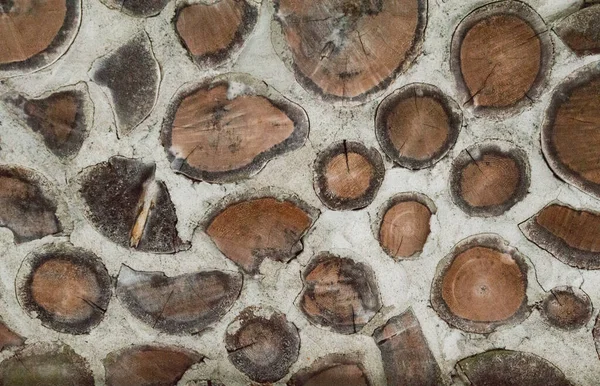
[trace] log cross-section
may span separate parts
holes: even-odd
[[[560,286],[550,290],[540,307],[541,314],[548,323],[558,328],[565,330],[573,330],[585,326],[592,316],[593,309],[591,300],[587,294],[582,290],[578,288],[567,286]]]
[[[335,385],[354,386],[370,386],[371,384],[366,374],[366,371],[362,363],[354,358],[357,355],[330,354],[312,363],[310,367],[300,370],[287,382],[287,386],[331,386]]]

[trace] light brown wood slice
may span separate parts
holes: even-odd
[[[488,111],[507,111],[511,108],[526,104],[540,94],[553,54],[553,47],[545,23],[534,10],[523,2],[509,0],[489,4],[475,10],[462,20],[453,36],[452,45],[452,70],[455,74],[462,97],[461,103],[472,106],[477,110]]]
[[[24,345],[26,339],[21,336],[8,327],[3,321],[0,321],[0,351],[4,350],[11,347],[19,347]]]
[[[521,230],[528,239],[549,252],[565,264],[584,269],[600,269],[600,213],[571,207],[558,201],[550,204],[519,226]]]
[[[385,325],[374,331],[373,336],[381,353],[385,373],[388,385],[440,386],[445,384],[440,368],[430,349],[427,341],[422,331],[420,324],[413,311],[409,309],[403,313],[388,320]]]
[[[264,197],[245,200],[232,203],[217,211],[209,218],[206,228],[206,232],[224,255],[238,265],[247,273],[254,274],[258,272],[261,263],[266,257],[275,261],[286,262],[296,257],[303,249],[301,240],[317,218],[319,213],[305,204],[291,198],[282,200],[272,197]]]
[[[600,4],[596,4],[582,9],[561,20],[552,28],[566,45],[579,56],[592,55],[600,53],[600,23],[597,22],[600,18]]]
[[[300,344],[300,339],[297,328],[292,323],[287,321],[286,315],[272,309],[248,307],[228,326],[225,339],[225,343],[229,359],[234,366],[249,377],[253,381],[261,383],[269,383],[278,381],[286,375],[289,369],[298,359]]]
[[[418,83],[413,83],[395,91],[384,99],[378,107],[375,120],[375,131],[380,145],[385,153],[398,165],[411,169],[419,169],[431,167],[441,159],[454,146],[462,125],[462,113],[458,104],[444,94],[436,87],[428,84]]]
[[[546,111],[546,115],[542,129],[542,149],[545,157],[552,170],[562,179],[568,183],[595,197],[600,199],[600,154],[597,150],[600,146],[600,101],[598,97],[600,90],[600,66],[595,62],[573,73],[555,89],[549,106]]]
[[[310,367],[297,371],[287,383],[288,386],[320,386],[333,385],[356,386],[370,386],[371,384],[368,378],[364,367],[362,363],[353,358],[353,355],[331,354],[317,360]]]
[[[187,370],[193,365],[204,360],[203,356],[194,351],[175,346],[142,345],[127,347],[107,355],[103,362],[105,370],[107,386],[148,386],[152,385],[175,386]]]
[[[524,198],[528,191],[530,184],[530,169],[527,154],[522,150],[509,143],[498,141],[491,141],[472,146],[462,151],[457,158],[453,161],[450,180],[450,190],[453,201],[464,211],[471,216],[481,216],[485,217],[496,216],[503,214]]]
[[[119,299],[130,312],[137,318],[156,329],[173,334],[194,334],[202,331],[220,319],[232,306],[239,296],[242,286],[242,275],[216,271],[210,271],[185,274],[173,277],[167,277],[163,272],[146,272],[134,270],[123,264],[117,278],[116,294]]]
[[[551,289],[541,305],[540,309],[540,313],[548,323],[555,327],[566,330],[572,330],[580,328],[586,325],[591,318],[593,310],[592,303],[588,295],[582,290],[578,288],[567,286],[562,286]]]
[[[381,220],[379,224],[378,237],[381,246],[387,254],[396,259],[404,259],[416,256],[422,251],[425,244],[431,231],[430,226],[430,220],[432,215],[436,213],[436,208],[432,201],[424,195],[416,193],[403,193],[393,197],[386,203],[381,212]]]
[[[307,267],[303,275],[304,287],[299,306],[309,320],[314,324],[330,328],[334,331],[344,334],[351,334],[359,332],[375,315],[381,307],[377,282],[374,274],[370,267],[362,263],[356,262],[348,258],[344,258],[328,253],[324,253],[315,257]]]
[[[329,100],[364,100],[365,96],[386,87],[396,75],[406,69],[420,50],[427,18],[427,2],[419,0],[389,0],[373,1],[351,0],[327,0],[323,1],[303,0],[276,0],[275,5],[275,19],[282,31],[284,44],[289,51],[282,55],[291,55],[291,61],[298,80],[305,87],[316,92]]]
[[[469,332],[486,334],[495,331],[498,327],[520,323],[530,313],[527,301],[527,266],[521,254],[497,235],[489,234],[481,234],[465,239],[455,246],[451,253],[439,262],[431,292],[431,302],[438,315],[453,327]]]
[[[253,29],[256,23],[258,15],[257,7],[245,0],[219,0],[210,4],[198,3],[185,5],[178,10],[175,20],[175,27],[180,39],[196,63],[203,65],[213,66],[222,63],[231,57],[234,51],[239,50],[247,37]]]
[[[307,116],[302,108],[284,98],[264,83],[255,80],[244,74],[230,74],[213,79],[205,84],[188,86],[175,97],[163,125],[162,134],[162,142],[172,167],[175,171],[193,179],[220,183],[236,181],[247,178],[257,173],[273,158],[297,149],[303,145],[308,135],[309,125]]]

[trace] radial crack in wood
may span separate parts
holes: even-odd
[[[362,363],[354,359],[352,355],[330,354],[312,363],[310,367],[298,371],[287,383],[288,386],[322,386],[333,385],[356,386],[370,386],[371,384],[366,374],[366,371]]]
[[[168,3],[170,0],[101,0],[106,6],[112,9],[116,9],[130,16],[139,17],[149,17],[158,15]]]
[[[364,264],[328,253],[322,253],[314,258],[303,273],[304,286],[299,305],[306,317],[313,323],[320,326],[328,327],[339,333],[346,334],[353,334],[359,332],[375,315],[381,307],[377,282],[374,274],[371,268]]]
[[[208,235],[223,254],[239,266],[247,273],[254,274],[258,272],[261,262],[266,258],[276,261],[287,262],[294,258],[303,250],[302,239],[319,215],[318,211],[299,201],[291,198],[282,200],[272,197],[261,197],[230,203],[225,203],[224,207],[215,211],[209,218],[205,229]]]
[[[388,385],[435,386],[440,386],[446,384],[438,364],[430,349],[427,341],[422,331],[420,324],[413,311],[409,309],[403,313],[388,320],[385,325],[374,331],[373,337],[381,353],[385,373]]]
[[[529,315],[530,311],[527,301],[527,274],[528,268],[522,255],[496,234],[479,234],[468,238],[457,244],[449,255],[442,259],[438,265],[431,289],[431,304],[440,317],[453,327],[472,333],[488,334],[503,326],[510,326],[520,323]]]
[[[565,330],[574,330],[585,326],[592,316],[593,309],[591,300],[587,294],[579,288],[567,286],[561,286],[552,289],[547,295],[540,307],[540,313],[548,323],[555,327]]]
[[[456,142],[462,125],[462,112],[457,103],[444,94],[436,87],[428,84],[418,83],[413,83],[395,91],[384,99],[377,108],[375,120],[375,131],[379,143],[384,152],[397,164],[403,167],[411,169],[421,169],[431,167],[446,155]]]
[[[244,74],[229,74],[211,80],[204,84],[187,86],[177,94],[163,123],[162,134],[162,142],[172,167],[175,171],[193,179],[219,183],[230,182],[246,179],[259,172],[271,159],[300,148],[308,137],[309,123],[307,114],[300,106],[286,99],[263,82],[259,82]]]
[[[85,169],[79,177],[81,186],[79,191],[86,205],[86,216],[98,231],[112,241],[126,248],[155,253],[174,253],[186,247],[178,236],[176,225],[177,221],[176,212],[165,184],[154,177],[155,167],[154,163],[144,163],[140,160],[115,156],[104,162]]]
[[[600,23],[597,22],[600,20],[600,4],[596,4],[582,9],[561,20],[552,28],[565,44],[574,52],[579,56],[600,54]]]
[[[294,69],[298,81],[306,88],[319,94],[328,100],[365,100],[367,95],[383,89],[400,73],[406,70],[420,52],[427,20],[427,1],[421,0],[327,0],[318,2],[307,0],[276,0],[274,17],[277,23],[273,27],[273,39],[283,40],[282,45],[286,47],[280,54]],[[276,47],[281,45],[274,41]]]
[[[581,269],[600,269],[600,213],[581,209],[576,209],[559,202],[554,202],[545,207],[536,214],[519,226],[524,235],[531,241],[564,263]]]
[[[175,386],[185,373],[192,365],[202,362],[204,357],[194,351],[175,346],[143,345],[130,346],[109,354],[103,361],[107,386]]]
[[[0,352],[8,348],[15,347],[19,347],[24,345],[26,339],[15,332],[7,326],[4,322],[0,320]]]

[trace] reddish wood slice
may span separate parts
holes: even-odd
[[[181,275],[173,277],[167,277],[163,272],[150,272],[136,271],[123,264],[117,280],[116,294],[119,299],[133,315],[154,328],[169,333],[198,333],[217,321],[229,310],[240,294],[242,283],[242,275],[216,271],[208,271]]]
[[[555,25],[553,29],[566,45],[579,56],[588,55],[592,55],[600,53],[600,25],[598,21],[600,18],[600,4],[596,4],[582,9],[561,20]]]
[[[535,215],[520,225],[520,229],[528,239],[549,252],[561,261],[569,265],[585,269],[600,269],[600,213],[570,207],[564,204],[557,202],[548,205]]]
[[[9,328],[4,322],[0,321],[0,352],[7,348],[12,347],[16,347],[23,346],[26,339],[22,337]]]
[[[356,386],[370,386],[371,384],[367,376],[363,365],[359,362],[343,355],[331,354],[317,360],[309,367],[298,371],[287,383],[288,386],[318,386],[333,385]]]
[[[303,249],[301,240],[318,216],[318,212],[305,205],[288,200],[280,200],[270,197],[252,199],[231,204],[211,217],[206,228],[206,232],[224,255],[242,268],[246,273],[257,273],[261,263],[266,257],[276,261],[286,262],[296,257]]]
[[[430,349],[427,341],[422,331],[420,324],[413,311],[409,309],[403,313],[388,320],[385,325],[375,330],[373,337],[381,353],[385,372],[388,385],[405,385],[436,386],[445,384],[438,364]]]
[[[103,361],[107,386],[149,386],[153,385],[168,386],[175,386],[187,370],[193,365],[202,361],[203,356],[193,351],[175,346],[141,345],[139,346],[131,346],[109,354]]]
[[[370,267],[347,258],[342,258],[326,252],[314,258],[303,274],[304,282],[304,288],[300,302],[300,307],[306,316],[312,323],[330,328],[335,331],[344,334],[351,334],[359,332],[374,316],[381,307],[377,282],[373,272]]]
[[[421,83],[414,83],[397,90],[385,98],[378,107],[376,115],[375,130],[380,145],[385,153],[398,165],[411,169],[419,169],[431,167],[441,159],[454,146],[462,124],[462,113],[458,105],[434,86]]]
[[[147,17],[154,16],[160,13],[170,0],[100,0],[106,5],[111,8],[116,9],[131,16],[140,17]]]
[[[578,288],[566,286],[563,286],[552,289],[543,302],[540,311],[545,320],[554,326],[566,330],[573,330],[585,326],[592,316],[593,309],[591,300],[585,292]]]
[[[196,62],[203,65],[214,65],[222,63],[229,58],[232,53],[240,48],[249,34],[255,26],[258,14],[257,8],[245,0],[220,0],[214,3],[208,4],[200,3],[188,4],[179,9],[175,21],[175,28],[183,44]]]
[[[511,325],[521,322],[529,313],[527,302],[527,267],[522,256],[497,235],[485,234],[470,237],[457,244],[451,253],[440,262],[432,285],[431,300],[433,307],[440,316],[452,326],[468,332],[481,333],[489,333],[503,325]]]

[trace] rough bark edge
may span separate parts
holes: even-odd
[[[558,286],[549,291],[549,293],[540,306],[540,314],[548,324],[556,328],[568,331],[572,331],[583,327],[592,319],[593,307],[592,302],[588,295],[584,291],[579,288],[570,286]],[[571,295],[579,300],[584,304],[587,311],[585,319],[582,319],[579,323],[563,326],[556,323],[551,319],[546,311],[546,307],[547,303],[556,297],[556,293],[562,293]]]
[[[513,206],[522,201],[528,193],[531,181],[531,172],[529,163],[527,153],[509,141],[489,140],[482,143],[478,143],[470,146],[461,152],[453,161],[449,181],[449,188],[453,202],[464,212],[470,216],[481,217],[490,217],[499,216],[510,210]],[[503,203],[499,205],[476,207],[471,206],[462,196],[461,191],[461,179],[463,171],[469,164],[478,162],[483,155],[496,155],[506,157],[514,160],[519,170],[519,182],[515,191],[509,199]]]
[[[273,159],[298,149],[303,146],[308,137],[310,125],[308,116],[305,110],[299,105],[285,97],[276,90],[264,82],[259,81],[247,74],[237,73],[228,73],[200,83],[188,83],[181,87],[170,101],[162,123],[161,134],[161,142],[172,170],[176,173],[181,174],[193,180],[219,184],[235,182],[241,180],[247,179],[258,173]],[[184,99],[200,89],[211,89],[218,86],[226,85],[233,81],[242,83],[253,89],[253,95],[266,97],[272,105],[287,115],[294,122],[294,130],[290,136],[282,142],[257,155],[252,162],[240,168],[221,172],[200,171],[188,165],[184,160],[178,159],[169,151],[172,145],[172,126],[177,110]]]
[[[465,100],[460,102],[463,108],[466,104],[477,116],[489,116],[501,119],[515,115],[529,107],[545,90],[553,63],[554,45],[551,38],[549,29],[540,15],[527,4],[518,0],[501,0],[478,7],[471,11],[466,17],[461,20],[452,35],[450,54],[450,67],[454,77],[459,97]],[[504,107],[480,106],[472,107],[472,95],[464,81],[461,68],[460,51],[465,36],[474,25],[488,17],[501,14],[517,16],[531,27],[540,41],[541,51],[541,57],[540,68],[536,78],[524,97],[513,105]]]
[[[456,256],[474,247],[483,247],[495,250],[501,253],[509,254],[514,260],[518,266],[522,274],[525,290],[527,290],[528,284],[528,267],[523,256],[520,252],[497,234],[487,233],[474,235],[462,240],[453,247],[452,251],[439,262],[436,268],[435,276],[432,282],[430,302],[433,308],[440,317],[450,326],[470,333],[487,334],[494,332],[500,328],[511,327],[520,323],[528,317],[531,311],[528,305],[528,301],[526,293],[519,309],[510,317],[504,320],[493,322],[481,322],[468,320],[453,314],[449,307],[443,299],[442,294],[442,285],[444,277],[450,267]]]
[[[463,115],[459,105],[451,98],[445,94],[436,86],[424,83],[412,83],[399,89],[397,89],[383,99],[376,109],[375,122],[375,133],[380,146],[386,155],[391,158],[396,165],[413,170],[423,169],[432,167],[443,158],[445,157],[449,150],[453,148],[455,144],[461,129],[463,120]],[[401,156],[398,151],[389,138],[386,122],[389,115],[398,103],[413,96],[424,97],[429,97],[436,100],[441,105],[449,119],[449,130],[447,139],[442,147],[428,159],[424,160],[418,160],[413,158]]]
[[[326,355],[315,360],[309,365],[304,367],[295,373],[286,384],[288,386],[302,386],[315,375],[327,370],[340,366],[347,365],[353,365],[358,367],[363,374],[367,386],[371,386],[372,383],[366,370],[362,362],[362,353],[334,353]]]

